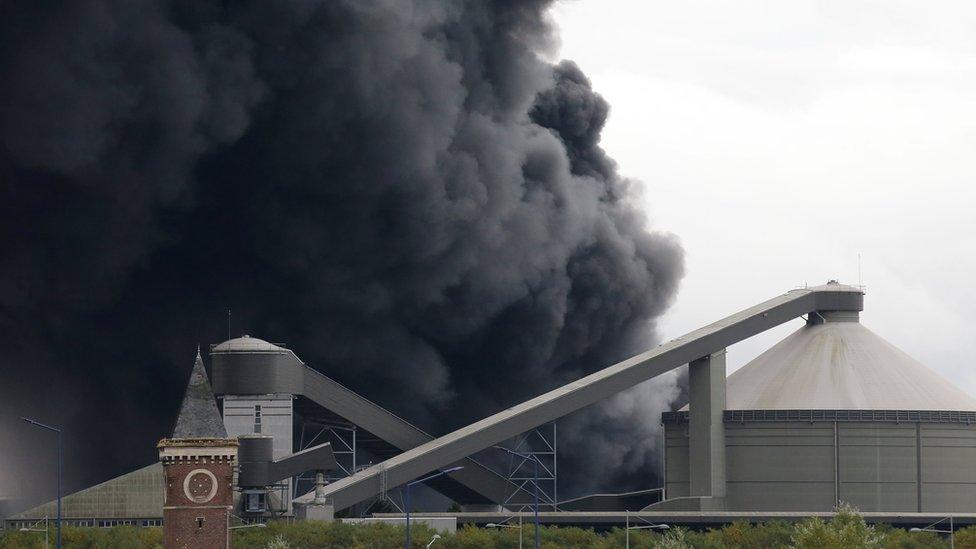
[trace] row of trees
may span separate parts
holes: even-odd
[[[813,518],[798,523],[774,522],[760,524],[734,523],[719,529],[701,531],[673,528],[661,534],[639,529],[630,531],[630,547],[636,549],[712,549],[727,548],[750,549],[783,548],[812,549],[856,549],[863,548],[910,549],[949,548],[949,540],[931,532],[912,532],[883,525],[870,526],[851,508],[842,508],[830,521]],[[295,523],[275,522],[264,528],[239,529],[234,532],[234,548],[277,549],[397,549],[403,547],[404,528],[386,524],[353,525],[340,523],[306,522]],[[64,545],[66,549],[111,549],[154,548],[162,546],[162,534],[159,528],[116,527],[111,529],[65,528]],[[540,535],[545,548],[614,549],[626,547],[626,531],[619,528],[604,532],[572,527],[544,527]],[[467,526],[452,534],[443,534],[433,542],[432,549],[516,549],[519,545],[519,529],[487,529]],[[0,538],[0,549],[17,548],[41,549],[44,545],[43,533],[27,532],[9,532]],[[420,523],[411,528],[411,548],[424,549],[436,533]],[[976,527],[969,527],[955,532],[955,548],[976,549]],[[531,547],[533,542],[533,524],[524,524],[524,547]]]

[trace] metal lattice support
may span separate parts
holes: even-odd
[[[298,452],[305,450],[328,439],[332,446],[338,469],[327,473],[325,482],[330,482],[353,475],[357,470],[357,429],[355,425],[333,424],[315,425],[315,429],[307,429],[308,423],[303,423],[299,440]],[[315,471],[310,471],[295,477],[293,484],[293,498],[315,489]],[[305,483],[304,491],[300,491],[300,483]]]
[[[403,491],[403,487],[399,487],[395,490],[396,497],[391,497],[390,492],[387,492],[385,500],[394,508],[399,512],[404,512],[405,508],[404,496]]]
[[[524,456],[508,455],[508,471],[507,478],[512,488],[506,495],[504,507],[516,510],[527,510],[532,508],[534,501],[534,482],[538,483],[540,508],[546,508],[556,511],[558,506],[558,471],[557,430],[556,421],[517,436],[505,447]],[[538,479],[534,478],[534,461],[538,459]]]
[[[335,425],[327,427],[331,439],[333,450],[339,469],[334,475],[327,476],[326,480],[330,481],[354,474],[357,470],[357,450],[356,446],[357,428],[354,426],[340,426]]]
[[[381,479],[381,491],[374,502],[369,506],[371,506],[377,502],[387,502],[399,512],[404,512],[405,507],[403,499],[402,487],[389,487],[387,483],[387,478],[384,470]],[[391,491],[399,496],[400,503],[398,504],[395,498],[391,496]]]
[[[369,516],[373,512],[383,503],[388,504],[394,512],[401,513],[405,513],[405,505],[403,497],[403,492],[401,488],[390,491],[388,491],[381,495],[377,495],[363,505],[361,509],[357,512],[358,516],[363,517]],[[391,512],[387,509],[384,509],[380,506],[380,512]]]

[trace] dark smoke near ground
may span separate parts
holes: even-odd
[[[607,365],[655,342],[654,320],[669,306],[683,271],[682,252],[674,237],[647,231],[645,218],[632,206],[637,184],[620,177],[598,142],[609,108],[571,61],[552,66],[543,60],[556,40],[543,2],[390,2],[99,1],[0,2],[0,320],[0,479],[16,479],[6,490],[33,501],[51,496],[54,438],[16,421],[21,414],[66,426],[66,484],[74,490],[156,460],[154,444],[170,427],[198,344],[217,343],[226,337],[226,309],[233,309],[231,330],[289,344],[308,363],[435,433],[439,434]],[[647,487],[657,480],[652,450],[659,416],[675,393],[668,380],[631,392],[561,422],[561,484],[565,491]]]

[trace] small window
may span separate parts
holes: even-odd
[[[254,405],[254,433],[262,433],[262,414],[261,405]]]
[[[205,521],[204,517],[196,517],[196,521],[198,525],[198,529],[202,529]]]

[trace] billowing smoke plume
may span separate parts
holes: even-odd
[[[68,486],[78,487],[154,460],[153,444],[170,426],[197,344],[224,340],[227,308],[233,309],[231,330],[287,343],[307,362],[434,432],[444,432],[604,366],[654,341],[654,321],[670,303],[682,272],[682,250],[672,237],[647,231],[644,217],[631,205],[637,185],[621,177],[598,143],[609,107],[572,62],[552,66],[542,59],[555,42],[543,2],[377,1],[263,2],[93,0],[0,3],[0,225],[4,234],[0,274],[1,412],[5,421],[27,414],[66,426]],[[613,481],[654,476],[647,439],[672,394],[670,383],[657,384],[620,397],[567,420],[559,443],[577,457],[561,463],[561,476]],[[47,474],[45,433],[7,424],[0,459],[35,480]],[[619,440],[615,432],[627,435],[614,478],[592,459],[594,437]]]

